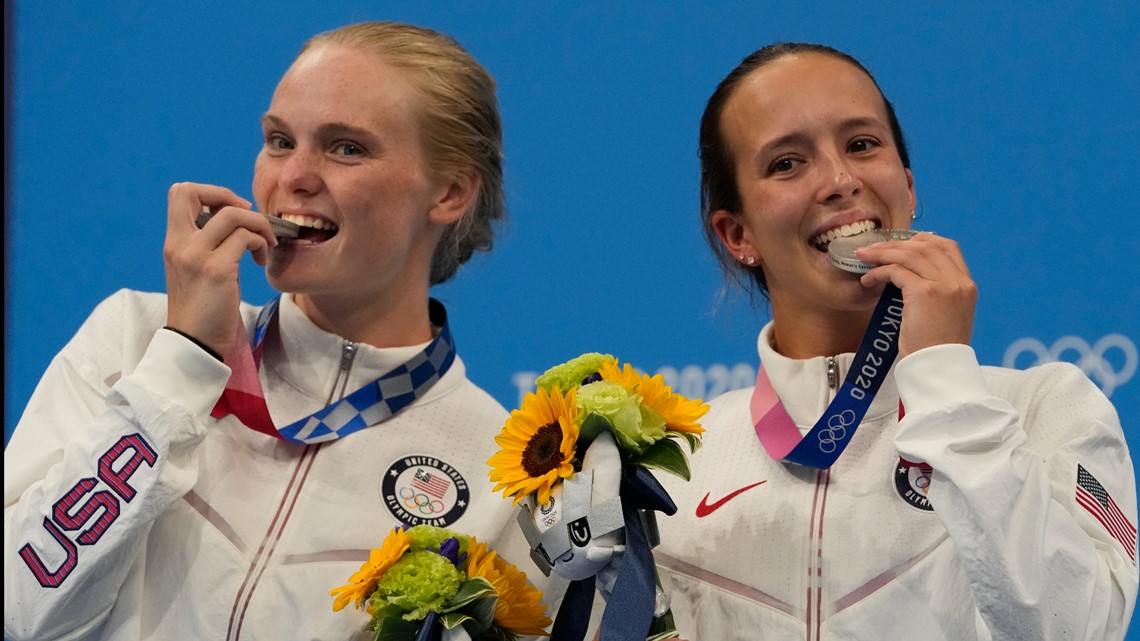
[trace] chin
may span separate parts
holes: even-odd
[[[273,269],[267,269],[266,276],[268,282],[271,287],[279,292],[292,294],[303,293],[310,288],[305,285],[312,285],[297,278],[290,277],[288,273],[275,272]]]

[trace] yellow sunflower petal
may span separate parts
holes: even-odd
[[[368,560],[349,579],[348,584],[331,590],[330,595],[334,596],[333,611],[340,611],[354,600],[359,610],[375,590],[378,582],[384,574],[403,554],[410,546],[410,537],[404,529],[394,528],[384,540],[380,548],[371,550]]]
[[[546,615],[541,592],[526,582],[526,575],[473,537],[468,550],[467,573],[469,577],[482,577],[490,582],[497,596],[493,619],[496,624],[518,635],[536,635],[549,636],[545,629],[553,622]]]
[[[599,370],[599,374],[603,380],[615,382],[630,391],[636,391],[637,387],[641,380],[641,375],[630,364],[626,363],[623,367],[619,367],[617,360],[605,362]]]
[[[495,484],[493,491],[502,491],[505,497],[514,499],[515,504],[533,492],[548,500],[553,485],[573,472],[572,464],[578,433],[574,420],[577,414],[575,389],[564,395],[555,385],[548,391],[542,388],[525,396],[520,408],[513,411],[495,441],[502,448],[486,461],[490,467],[489,478]],[[528,449],[536,442],[534,438],[542,432],[542,439],[551,439],[556,428],[558,435],[557,460],[550,461],[551,449],[539,455],[543,460],[528,459]],[[551,445],[539,445],[540,450]],[[536,465],[543,469],[535,469]]]
[[[599,372],[604,380],[616,382],[631,392],[635,392],[641,396],[645,405],[658,412],[664,419],[668,429],[700,435],[705,431],[697,421],[710,409],[701,399],[689,399],[681,395],[673,393],[670,386],[665,385],[664,378],[660,373],[651,377],[638,372],[628,363],[619,369],[616,363],[605,363]]]

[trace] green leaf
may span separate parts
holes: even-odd
[[[458,612],[449,612],[440,616],[440,620],[443,626],[447,629],[452,629],[466,621],[474,620],[471,616]]]
[[[687,442],[690,452],[693,453],[697,452],[700,448],[703,442],[700,435],[687,432],[670,431],[670,436],[674,435],[678,435],[683,438]]]
[[[608,431],[613,432],[614,428],[610,421],[603,416],[594,412],[590,412],[585,418],[582,423],[575,450],[583,455],[590,444],[602,431]]]
[[[401,618],[388,618],[383,621],[374,638],[374,641],[407,641],[414,640],[423,621],[415,622],[406,621]]]
[[[474,577],[461,583],[455,595],[450,599],[441,613],[453,612],[459,610],[476,599],[490,595],[495,595],[494,588],[488,580],[482,577]]]
[[[485,630],[492,624],[498,597],[493,595],[478,599],[472,602],[463,609],[462,613],[471,617],[477,624],[480,630]]]
[[[674,621],[673,615],[670,608],[660,617],[655,617],[652,621],[650,628],[647,635],[647,641],[661,641],[665,639],[676,638],[678,634]]]
[[[393,618],[401,618],[407,611],[407,610],[399,606],[391,604],[387,604],[380,608],[374,611],[374,617],[378,619]]]
[[[635,462],[647,468],[658,469],[676,475],[688,481],[691,477],[687,457],[676,440],[669,438],[660,440],[648,448]]]

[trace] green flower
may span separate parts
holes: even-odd
[[[596,373],[605,361],[615,359],[612,355],[596,353],[587,353],[549,369],[536,379],[537,387],[545,389],[549,392],[554,385],[558,385],[559,389],[564,393],[583,384],[584,379],[591,375]]]
[[[462,579],[461,574],[448,559],[432,551],[408,551],[379,580],[370,601],[374,612],[380,613],[390,606],[395,606],[404,612],[402,618],[409,621],[421,620],[431,611],[439,611],[457,592]]]
[[[613,426],[616,439],[621,450],[626,452],[641,453],[648,447],[665,436],[666,423],[660,414],[643,404],[640,396],[627,390],[620,384],[610,381],[598,381],[581,387],[578,391],[577,398],[579,417],[585,417],[591,413],[595,413],[607,419]]]
[[[449,538],[456,538],[460,545],[460,554],[466,553],[470,537],[466,535],[459,534],[443,528],[427,525],[418,525],[408,529],[407,532],[411,539],[409,552],[428,550],[438,551],[442,543]]]

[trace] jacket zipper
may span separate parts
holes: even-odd
[[[309,471],[311,470],[321,443],[305,445],[279,506],[278,511],[263,539],[261,547],[240,590],[232,611],[226,639],[234,641],[242,638],[241,632],[246,612],[261,576],[268,567],[277,543],[283,533],[288,522],[288,516],[300,495]],[[327,406],[336,400],[344,396],[357,350],[357,344],[346,340],[343,345],[337,373],[325,404]]]
[[[331,405],[333,401],[344,397],[350,373],[357,350],[357,346],[354,342],[346,340],[342,347],[341,357],[336,379],[335,379],[326,402],[326,406]]]
[[[821,638],[822,608],[825,556],[823,546],[824,519],[827,494],[830,476],[830,469],[817,471],[816,488],[809,534],[810,548],[808,593],[807,632],[806,638],[810,641],[816,641]],[[840,368],[838,359],[831,355],[826,361],[828,386],[831,391],[828,402],[834,398],[840,383]]]

